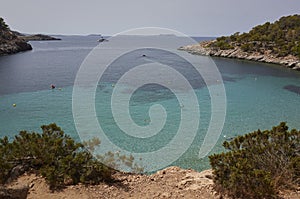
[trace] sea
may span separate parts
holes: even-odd
[[[140,163],[146,167],[151,162],[150,171],[173,165],[200,171],[209,168],[208,155],[224,151],[221,143],[234,137],[260,129],[269,129],[283,121],[291,128],[300,129],[300,73],[277,65],[233,59],[212,57],[208,59],[216,69],[209,79],[192,65],[206,65],[208,57],[189,54],[176,49],[188,43],[173,35],[137,36],[132,35],[119,37],[117,43],[113,38],[99,44],[97,35],[83,36],[72,36],[56,35],[63,40],[57,41],[31,41],[34,50],[0,57],[0,137],[7,136],[11,139],[22,130],[41,132],[40,125],[55,123],[76,140],[81,141],[87,135],[98,136],[103,144],[110,142],[114,146],[106,145],[107,148],[120,153],[125,150],[127,154],[141,154]],[[205,156],[199,156],[199,152],[208,139]],[[192,37],[195,42],[211,39],[204,37]],[[86,78],[84,85],[80,85],[80,73]],[[164,39],[174,44],[164,48]],[[215,112],[225,117],[213,119]],[[184,57],[193,58],[193,63],[188,62]],[[75,98],[74,92],[79,92],[79,100]],[[93,83],[91,91],[87,88],[89,83]],[[213,92],[218,87],[223,93]],[[84,70],[94,64],[90,69],[94,72]],[[94,93],[85,93],[85,88]],[[55,89],[51,89],[51,84],[55,85]],[[168,143],[173,144],[168,149]],[[127,77],[131,81],[124,81]],[[151,155],[152,159],[145,155]]]

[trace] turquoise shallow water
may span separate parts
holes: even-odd
[[[2,79],[0,103],[0,136],[6,135],[12,138],[19,130],[39,131],[40,125],[55,122],[64,129],[66,133],[71,134],[74,138],[79,140],[73,120],[72,105],[72,83],[79,65],[83,59],[95,44],[93,38],[78,39],[66,37],[64,43],[33,43],[37,50],[32,52],[0,58],[0,75]],[[225,140],[224,135],[229,137],[259,129],[268,129],[282,121],[286,121],[290,127],[300,129],[299,117],[300,119],[300,94],[283,88],[288,85],[300,86],[300,74],[277,66],[243,61],[215,58],[214,60],[221,72],[224,80],[227,98],[227,109],[224,127],[221,135],[211,153],[222,151],[221,143]],[[96,114],[108,136],[112,141],[121,145],[124,149],[134,151],[154,151],[167,144],[178,127],[180,120],[180,103],[170,90],[159,87],[147,86],[136,91],[130,100],[130,111],[133,121],[142,126],[146,126],[149,122],[148,110],[151,105],[159,103],[165,108],[168,114],[165,126],[158,135],[147,140],[135,140],[128,136],[120,136],[120,129],[115,124],[110,109],[107,105],[113,89],[112,83],[114,78],[108,78],[103,83],[98,85],[95,99]],[[206,85],[193,88],[199,100],[200,114],[200,122],[196,137],[189,148],[173,165],[201,170],[209,167],[207,158],[199,159],[198,154],[210,121],[210,97]],[[49,80],[43,76],[44,70],[35,68],[40,68],[41,63],[45,65],[46,73],[48,77],[53,74],[57,74]],[[20,77],[20,84],[8,80],[15,74]],[[49,90],[49,86],[53,82],[63,89]],[[163,56],[155,52],[146,52],[157,59]],[[30,86],[22,88],[22,83],[30,82]],[[45,64],[43,57],[50,59]],[[13,92],[9,92],[8,88],[12,88]],[[5,76],[6,81],[2,82]],[[50,60],[55,60],[55,64]],[[17,106],[13,107],[14,102]]]

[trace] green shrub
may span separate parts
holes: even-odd
[[[296,55],[300,60],[300,43],[299,43],[293,47],[292,50],[293,54]]]
[[[287,124],[283,122],[270,130],[262,131],[258,130],[243,136],[239,136],[228,142],[224,141],[223,146],[229,151],[225,153],[211,155],[209,158],[213,170],[214,176],[215,188],[218,193],[222,195],[227,195],[234,198],[277,198],[278,190],[285,189],[292,189],[300,185],[300,131],[294,130],[288,131]]]
[[[214,47],[218,48],[222,50],[226,50],[233,49],[235,48],[228,42],[230,41],[223,40],[221,36],[221,39],[216,39],[218,40],[210,44],[210,47]]]
[[[6,136],[0,140],[0,183],[5,183],[11,176],[13,169],[20,165],[24,171],[35,171],[42,175],[50,185],[50,188],[54,188],[61,187],[65,185],[81,183],[90,184],[95,184],[104,181],[112,180],[112,174],[114,170],[108,167],[96,160],[83,144],[76,142],[69,136],[64,134],[60,127],[55,124],[48,125],[43,125],[41,134],[33,132],[21,131],[11,143]],[[93,141],[94,147],[101,142]]]
[[[252,43],[246,43],[241,45],[241,49],[246,52],[249,52],[254,49],[252,48],[254,47]]]

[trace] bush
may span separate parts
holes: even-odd
[[[64,132],[56,124],[42,125],[42,134],[33,132],[21,131],[11,143],[6,136],[0,140],[0,183],[4,183],[11,177],[12,173],[16,167],[21,167],[23,171],[34,171],[42,175],[50,185],[50,188],[56,188],[71,184],[76,184],[80,182],[86,184],[95,184],[103,181],[112,180],[112,174],[114,170],[108,167],[96,160],[83,144],[76,142],[69,136],[64,134]],[[100,144],[100,140],[99,142],[93,144]]]
[[[292,189],[300,185],[300,131],[294,130],[288,131],[287,123],[282,122],[281,124],[269,130],[262,131],[258,130],[243,136],[239,136],[228,142],[224,141],[223,146],[229,151],[225,153],[212,155],[209,157],[214,175],[215,189],[220,194],[235,198],[277,198],[278,191],[282,189]]]
[[[220,49],[221,50],[225,50],[234,49],[234,47],[228,42],[230,41],[223,40],[223,37],[220,38],[222,39],[216,39],[218,40],[210,44],[210,47],[215,47]]]
[[[252,43],[246,43],[241,45],[241,49],[246,52],[249,52],[254,49],[252,48],[254,47]]]
[[[9,29],[8,25],[5,23],[4,19],[0,17],[0,31],[3,30],[5,31]]]

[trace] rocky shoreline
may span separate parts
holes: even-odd
[[[9,30],[6,31],[0,30],[0,55],[5,55],[12,54],[24,51],[31,50],[32,50],[32,46],[26,42],[26,41],[19,37]]]
[[[61,40],[60,38],[56,38],[51,36],[40,34],[28,35],[20,33],[19,32],[10,30],[10,28],[5,24],[4,20],[0,16],[0,56],[3,55],[15,54],[16,53],[25,51],[32,50],[32,46],[28,43],[26,42],[31,41],[36,41],[55,40]]]
[[[239,46],[235,46],[234,49],[221,50],[221,49],[209,47],[211,43],[215,42],[215,40],[212,41],[205,41],[198,44],[185,46],[179,48],[179,50],[183,50],[193,54],[200,55],[212,56],[221,57],[232,58],[248,60],[253,61],[263,62],[267,63],[278,64],[291,69],[300,71],[300,61],[297,57],[290,55],[283,57],[276,57],[278,56],[272,54],[269,50],[264,51],[264,53],[254,52],[248,53],[250,52],[244,52]]]
[[[0,30],[0,56],[3,55],[15,54],[16,53],[25,51],[32,50],[32,46],[28,43],[26,42],[31,41],[42,41],[57,40],[61,40],[60,38],[56,38],[51,36],[40,34],[30,35],[26,35],[19,33],[15,31],[5,30],[7,31]]]

